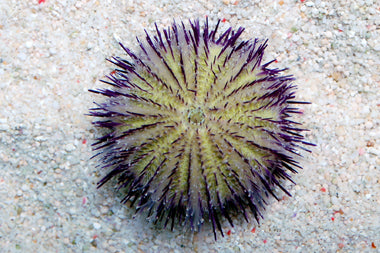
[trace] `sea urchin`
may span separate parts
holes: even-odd
[[[100,152],[100,164],[107,173],[99,183],[99,187],[115,176],[118,180],[118,187],[125,190],[124,203],[130,201],[132,206],[137,202],[137,211],[147,210],[147,215],[155,222],[162,222],[166,226],[170,220],[172,229],[175,222],[189,224],[192,230],[198,230],[205,220],[209,220],[212,225],[215,238],[217,229],[223,234],[220,220],[223,216],[233,225],[231,217],[233,213],[241,212],[248,221],[247,210],[251,212],[258,222],[269,194],[275,197],[274,188],[278,187],[290,196],[281,183],[285,180],[291,180],[289,172],[295,173],[300,166],[294,158],[298,155],[298,149],[311,144],[304,141],[299,124],[289,119],[292,114],[300,112],[291,105],[305,102],[295,102],[293,76],[280,76],[281,69],[268,69],[269,63],[261,64],[266,42],[257,39],[245,41],[239,39],[244,29],[229,29],[217,37],[218,22],[214,29],[209,29],[207,19],[202,30],[197,20],[190,23],[188,28],[181,22],[161,31],[156,27],[156,34],[152,37],[146,32],[145,43],[138,40],[140,50],[137,54],[120,44],[130,59],[126,60],[115,56],[110,61],[117,66],[104,83],[111,85],[111,89],[90,90],[108,97],[104,103],[96,103],[97,107],[90,110],[90,115],[102,118],[92,123],[97,127],[108,130],[105,136],[99,137],[94,145]]]

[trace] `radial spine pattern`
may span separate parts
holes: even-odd
[[[130,60],[114,57],[110,61],[119,67],[108,76],[109,89],[90,90],[108,97],[104,103],[96,103],[97,107],[90,110],[90,115],[101,118],[94,122],[95,126],[107,129],[107,134],[99,138],[95,144],[105,175],[99,183],[99,187],[115,176],[118,180],[118,186],[126,192],[123,202],[129,201],[140,210],[145,210],[154,222],[161,222],[165,225],[188,224],[196,231],[206,219],[212,224],[215,237],[217,229],[223,234],[220,217],[225,217],[233,226],[231,214],[239,212],[248,220],[248,212],[252,213],[258,222],[268,196],[274,195],[274,188],[278,187],[290,195],[281,184],[284,180],[291,180],[289,172],[296,172],[295,168],[300,168],[294,157],[298,155],[298,149],[306,144],[299,124],[289,119],[291,115],[300,111],[292,105],[303,102],[294,101],[293,76],[280,76],[281,69],[268,69],[269,63],[261,64],[266,42],[257,39],[245,41],[239,39],[244,29],[229,29],[217,36],[219,21],[214,29],[209,29],[207,19],[202,30],[197,19],[188,25],[173,23],[172,27],[161,31],[156,27],[156,33],[153,37],[147,33],[144,43],[137,38],[141,52],[135,53],[121,44]]]

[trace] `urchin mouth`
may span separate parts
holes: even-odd
[[[189,123],[200,125],[204,123],[205,119],[205,115],[204,110],[200,107],[196,107],[189,109],[187,112],[187,118]]]

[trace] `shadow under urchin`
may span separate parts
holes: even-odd
[[[258,223],[266,204],[266,199],[271,195],[277,199],[274,190],[276,186],[290,196],[289,192],[282,186],[282,181],[292,180],[290,174],[301,168],[296,159],[300,149],[307,150],[304,145],[314,145],[304,141],[301,124],[291,120],[291,115],[301,113],[294,105],[308,103],[295,100],[295,87],[292,75],[281,75],[282,69],[272,69],[268,68],[273,61],[261,64],[267,41],[238,39],[245,29],[240,27],[236,30],[229,28],[218,36],[217,32],[220,21],[210,30],[207,18],[202,29],[198,20],[189,21],[189,25],[173,23],[171,27],[160,31],[156,25],[156,33],[153,37],[146,32],[145,42],[137,38],[140,48],[138,52],[134,52],[120,44],[129,58],[112,57],[109,61],[118,66],[103,82],[111,87],[89,91],[106,96],[103,103],[95,103],[98,107],[90,109],[90,115],[99,118],[92,124],[101,129],[106,129],[106,134],[98,138],[94,144],[101,169],[105,174],[98,184],[98,188],[113,178],[117,178],[117,187],[125,192],[123,203],[130,202],[137,212],[145,211],[151,220],[173,227],[175,223],[189,227],[197,232],[205,220],[211,223],[215,239],[217,230],[223,235],[221,220],[224,216],[233,227],[232,214],[241,213],[248,222],[248,212],[252,213]]]

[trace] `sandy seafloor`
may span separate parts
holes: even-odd
[[[221,1],[187,0],[140,1],[126,0],[68,0],[22,1],[0,0],[0,252],[299,252],[380,252],[380,89],[380,3],[375,0],[302,1],[298,0],[264,1],[225,0]],[[274,201],[267,207],[260,225],[254,222],[246,223],[242,217],[236,217],[234,229],[225,220],[222,225],[227,235],[215,242],[210,227],[206,226],[201,232],[193,234],[177,227],[173,232],[157,229],[140,217],[134,218],[134,211],[119,203],[120,195],[115,193],[111,183],[97,191],[96,186],[100,174],[95,167],[96,161],[88,159],[93,155],[91,144],[96,134],[90,118],[84,115],[99,97],[89,93],[88,89],[102,86],[99,80],[113,68],[104,58],[116,55],[125,56],[116,42],[121,41],[128,47],[137,48],[135,36],[144,37],[143,28],[152,31],[155,21],[160,28],[167,27],[174,19],[203,18],[207,15],[212,26],[219,19],[223,20],[223,26],[245,27],[244,39],[257,37],[269,39],[265,60],[277,59],[276,67],[290,67],[289,73],[297,77],[298,99],[313,102],[302,107],[304,115],[298,119],[311,131],[306,134],[309,141],[317,144],[312,154],[304,153],[300,163],[305,169],[293,177],[297,185],[286,185],[293,197],[285,197],[279,202]]]

